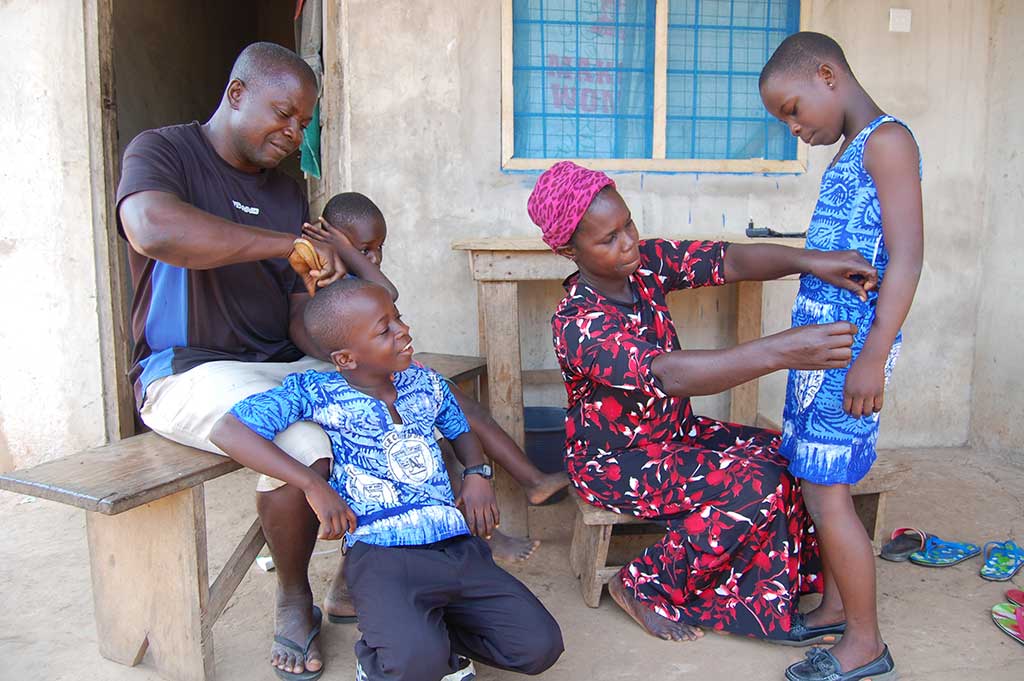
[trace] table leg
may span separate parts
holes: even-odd
[[[737,282],[737,308],[736,339],[737,343],[743,343],[762,337],[762,318],[763,286],[762,282]],[[758,401],[758,379],[732,388],[730,403],[730,421],[736,423],[754,425],[757,419]]]
[[[87,529],[98,645],[104,657],[129,666],[138,665],[148,649],[159,676],[176,681],[206,681],[214,676],[214,665],[212,633],[204,615],[209,599],[204,487],[200,485],[116,515],[87,513]]]
[[[525,443],[523,412],[522,367],[520,344],[518,302],[518,284],[514,282],[483,281],[479,287],[483,341],[481,345],[487,359],[487,389],[488,407],[494,419],[522,449]],[[495,476],[495,491],[501,515],[501,529],[509,534],[524,536],[528,535],[527,503],[521,488],[504,470],[497,468]]]

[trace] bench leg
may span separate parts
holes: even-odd
[[[87,527],[98,643],[101,655],[129,667],[138,664],[148,649],[157,671],[162,677],[176,681],[208,681],[214,674],[212,633],[204,615],[209,598],[204,487],[200,485],[117,515],[87,514]]]
[[[577,566],[573,569],[579,571],[582,595],[585,604],[592,608],[598,607],[605,580],[603,575],[608,553],[612,529],[612,525],[586,525],[580,520],[577,525],[573,540],[574,544],[579,543],[575,552]]]
[[[866,530],[876,555],[880,552],[881,546],[884,542],[886,497],[886,492],[854,495],[853,500],[856,512]]]

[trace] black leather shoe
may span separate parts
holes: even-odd
[[[786,670],[785,675],[788,681],[860,681],[868,679],[872,681],[894,681],[897,677],[894,662],[886,645],[881,655],[874,660],[858,668],[844,673],[840,671],[841,667],[837,659],[829,652],[820,648],[812,648],[806,655],[805,659],[792,665]]]
[[[778,639],[767,639],[773,643],[789,646],[799,647],[821,643],[833,644],[839,641],[845,631],[846,622],[816,627],[807,627],[803,613],[797,613],[791,616],[791,628],[786,638]]]

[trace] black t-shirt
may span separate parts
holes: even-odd
[[[149,382],[170,374],[184,372],[204,362],[221,360],[260,361],[294,361],[303,355],[289,338],[289,294],[305,291],[301,281],[283,257],[204,270],[185,269],[145,257],[129,247],[129,260],[135,292],[132,308],[133,364],[130,375],[140,407]],[[241,172],[222,159],[202,133],[198,122],[141,132],[126,148],[117,198],[118,210],[122,200],[135,193],[150,190],[168,192],[199,209],[237,223],[299,235],[302,223],[308,220],[308,204],[297,182],[276,169],[253,174]],[[175,227],[187,233],[188,224]],[[118,214],[118,230],[124,234]]]

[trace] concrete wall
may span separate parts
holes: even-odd
[[[8,104],[0,112],[0,148],[4,149],[4,162],[0,170],[0,288],[3,292],[3,321],[0,331],[0,470],[31,464],[101,442],[104,437],[90,189],[82,2],[70,0],[40,3],[28,0],[0,3],[0,77]]]
[[[422,350],[475,352],[477,328],[476,297],[465,254],[449,251],[450,241],[477,236],[526,236],[536,234],[524,207],[536,173],[502,173],[499,162],[500,96],[500,3],[459,0],[422,4],[390,0],[350,0],[348,6],[350,137],[344,144],[350,155],[352,186],[380,202],[390,224],[385,266],[403,293],[402,306]],[[938,4],[920,0],[901,3],[914,11],[912,33],[888,33],[888,1],[848,3],[813,1],[810,28],[833,34],[843,45],[859,78],[884,109],[909,121],[920,141],[924,160],[926,264],[915,306],[905,328],[906,345],[888,398],[882,440],[885,446],[960,445],[968,440],[970,398],[984,190],[989,4],[966,0]],[[680,237],[694,233],[738,234],[751,216],[759,223],[797,229],[806,225],[813,208],[819,179],[835,149],[812,149],[806,175],[776,176],[622,173],[615,177],[644,234]],[[726,330],[736,307],[729,289],[677,296],[673,312],[687,347],[716,347],[732,342]],[[522,312],[524,365],[528,368],[554,367],[547,320],[561,294],[554,283],[523,286]],[[782,281],[766,286],[766,332],[786,327],[795,285]],[[781,412],[784,375],[763,379],[761,412],[776,419]],[[697,407],[717,417],[728,413],[726,396],[704,399]],[[528,403],[552,403],[563,398],[558,389],[527,393]]]
[[[992,15],[992,52],[989,70],[990,86],[986,168],[986,206],[984,224],[979,226],[980,252],[980,293],[977,309],[977,333],[972,402],[972,444],[1024,453],[1024,357],[1020,351],[1024,339],[1024,276],[1019,265],[1022,246],[1020,223],[1022,201],[1024,197],[1024,130],[1020,113],[1024,107],[1024,91],[1020,86],[1019,68],[1024,62],[1024,44],[1020,39],[1024,26],[1024,4],[1005,0],[996,3]]]

